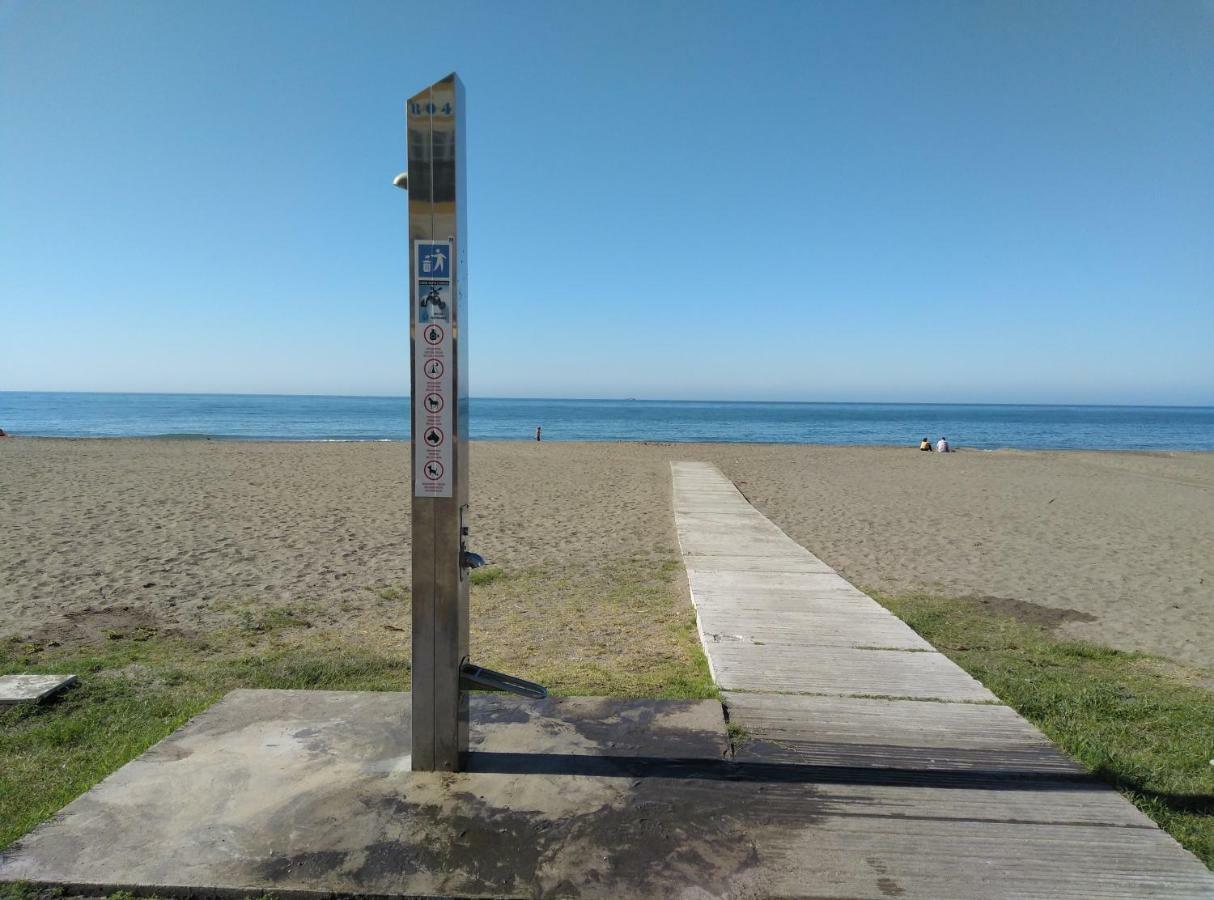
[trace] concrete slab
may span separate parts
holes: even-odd
[[[473,745],[467,774],[412,773],[409,764],[409,696],[398,693],[240,690],[233,693],[65,808],[58,816],[0,854],[0,878],[103,892],[124,889],[171,894],[232,891],[313,894],[334,892],[383,896],[522,896],[665,897],[743,888],[755,880],[755,848],[749,829],[735,813],[736,792],[724,790],[727,743],[720,704],[706,701],[629,701],[582,698],[535,702],[481,694],[472,697]]]
[[[79,681],[76,675],[13,674],[0,677],[0,706],[42,702]]]

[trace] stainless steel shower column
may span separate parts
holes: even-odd
[[[459,771],[468,745],[468,696],[461,688],[461,667],[467,659],[469,644],[469,564],[477,559],[464,550],[468,501],[467,281],[466,198],[464,138],[464,88],[454,72],[409,99],[407,107],[408,177],[411,299],[412,511],[412,768],[421,771]]]

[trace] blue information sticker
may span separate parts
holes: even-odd
[[[420,242],[416,243],[417,253],[417,276],[421,279],[432,279],[437,278],[446,279],[451,277],[451,244],[444,242]]]

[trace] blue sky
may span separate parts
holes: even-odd
[[[403,99],[453,69],[468,90],[472,390],[475,395],[673,398],[1214,404],[1214,4],[1209,2],[457,3],[95,2],[0,2],[0,389],[400,394],[408,391],[406,197],[389,183],[404,166]]]

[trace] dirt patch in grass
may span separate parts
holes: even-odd
[[[977,599],[950,599],[923,595],[877,596],[878,600],[1040,729],[1064,750],[1121,791],[1209,867],[1214,868],[1214,692],[1210,688],[1212,672],[1146,654],[1121,651],[1089,643],[1056,639],[1045,623],[1028,622],[996,611]]]
[[[1021,600],[990,596],[968,598],[986,612],[996,616],[1007,616],[1028,625],[1034,625],[1052,629],[1069,622],[1095,622],[1099,617],[1073,609],[1061,609]]]
[[[180,627],[166,627],[151,611],[130,605],[112,604],[72,610],[53,618],[25,639],[36,646],[84,646],[127,637],[146,639],[153,637],[189,637],[192,633]]]

